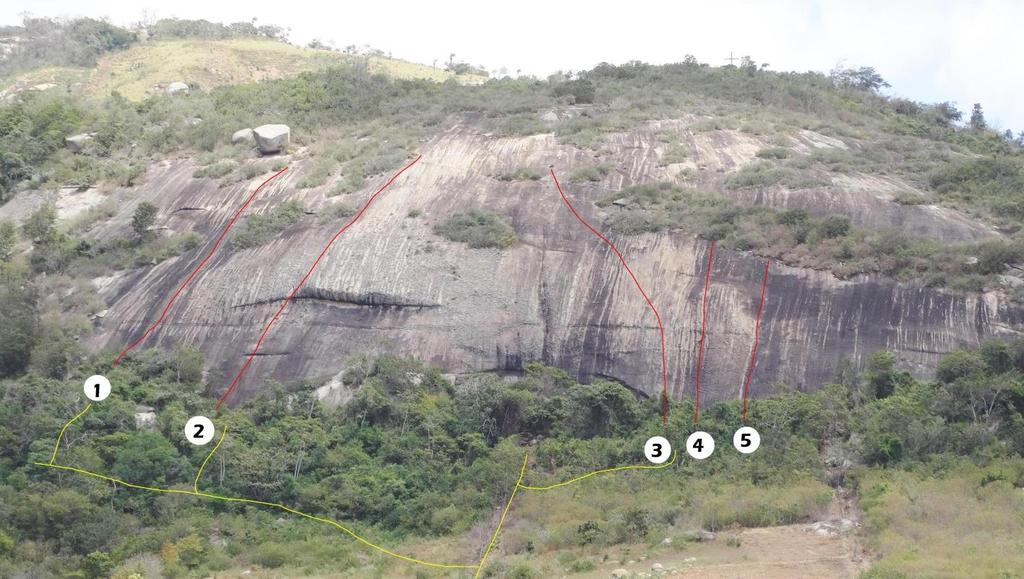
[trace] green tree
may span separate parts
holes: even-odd
[[[84,557],[82,565],[82,571],[87,579],[96,579],[109,577],[115,566],[109,554],[95,550]]]
[[[989,371],[996,374],[1000,374],[1008,372],[1013,368],[1014,356],[1010,346],[1006,341],[999,339],[992,339],[984,342],[980,347],[979,354],[982,360]]]
[[[980,103],[975,103],[973,106],[969,122],[970,127],[977,130],[982,130],[988,127],[984,116],[982,107]]]
[[[16,226],[13,221],[8,220],[0,221],[0,261],[6,262],[12,258],[16,249],[18,241],[18,235]]]
[[[190,569],[193,569],[202,564],[205,558],[206,551],[199,537],[194,532],[179,540],[175,545],[177,549],[180,562]]]
[[[174,366],[176,376],[178,383],[197,384],[202,380],[203,366],[203,357],[201,352],[193,346],[187,345],[185,346],[180,346],[175,349]]]
[[[53,238],[55,231],[55,225],[57,217],[55,205],[48,203],[44,203],[23,222],[22,230],[26,238],[36,244],[45,243]]]
[[[843,215],[832,215],[821,222],[820,226],[821,234],[826,238],[832,239],[842,237],[849,233],[851,226],[850,218]]]
[[[627,433],[638,426],[640,421],[640,410],[636,397],[630,391],[620,384],[604,380],[597,380],[593,384],[574,386],[570,392],[569,429],[574,437],[585,438]]]
[[[878,399],[885,398],[891,395],[895,389],[897,381],[897,373],[895,369],[896,358],[891,352],[885,351],[878,351],[871,355],[868,365],[867,376],[867,380],[871,391],[871,395]]]
[[[985,363],[977,353],[959,349],[948,354],[942,358],[936,368],[936,378],[943,383],[950,384],[962,378],[984,375],[986,368]]]
[[[39,327],[38,296],[37,291],[22,268],[12,264],[0,264],[0,341],[0,375],[8,376],[24,370],[29,362],[32,349],[37,342]]]
[[[139,240],[145,240],[150,234],[149,228],[154,225],[158,211],[155,205],[146,201],[142,201],[136,208],[133,214],[131,225],[133,231]]]
[[[175,479],[182,470],[182,460],[176,449],[166,438],[155,432],[144,431],[114,436],[124,441],[117,450],[112,470],[113,475],[123,480],[145,482],[164,482]]]
[[[830,73],[830,78],[835,86],[842,88],[871,91],[876,92],[881,88],[891,86],[877,72],[873,67],[861,67],[859,68],[841,68],[833,69]]]

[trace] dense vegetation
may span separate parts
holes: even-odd
[[[343,379],[355,398],[334,410],[321,406],[308,384],[271,385],[261,397],[216,417],[230,434],[200,484],[208,492],[288,504],[300,510],[350,523],[377,540],[414,547],[430,536],[457,538],[488,524],[490,509],[508,492],[524,453],[530,454],[529,482],[542,485],[597,468],[643,462],[641,447],[647,436],[661,431],[658,401],[641,400],[621,385],[605,381],[579,385],[562,371],[533,364],[513,383],[485,374],[452,385],[435,370],[413,361],[384,357],[351,359]],[[852,458],[858,465],[845,482],[863,493],[872,537],[909,533],[887,513],[897,491],[892,482],[916,476],[935,485],[967,485],[982,494],[971,500],[988,509],[990,500],[1024,515],[1024,505],[1002,495],[1024,484],[1024,382],[1024,342],[991,341],[977,351],[959,351],[944,358],[936,381],[922,382],[895,370],[891,354],[877,353],[864,373],[841,372],[837,381],[814,394],[791,392],[751,403],[749,422],[758,427],[765,442],[751,458],[731,451],[725,442],[740,423],[739,402],[721,403],[705,411],[700,425],[723,445],[708,461],[681,460],[664,473],[619,474],[588,483],[588,504],[610,504],[582,520],[558,507],[558,498],[525,498],[522,508],[539,516],[543,536],[514,526],[502,542],[529,566],[531,555],[581,544],[596,548],[688,537],[694,529],[783,524],[805,520],[824,509],[830,497],[818,452]],[[316,526],[252,508],[110,488],[103,482],[34,467],[32,461],[47,461],[59,426],[82,407],[80,378],[108,367],[109,359],[100,357],[75,368],[69,380],[55,380],[33,372],[3,381],[0,393],[0,458],[1,570],[32,569],[44,574],[77,569],[87,577],[98,559],[126,574],[142,565],[141,554],[156,553],[165,576],[208,573],[245,562],[310,570],[361,565],[369,555],[343,537],[332,537]],[[180,434],[187,416],[210,411],[209,384],[202,381],[202,356],[184,347],[170,354],[148,350],[109,372],[115,391],[69,431],[59,461],[145,485],[187,488],[209,448],[189,445]],[[668,431],[677,440],[691,429],[692,401],[673,403]],[[150,426],[135,423],[136,404],[153,406],[157,420]],[[460,544],[455,553],[470,560],[478,546]],[[1006,569],[1014,563],[993,556],[986,565]],[[913,570],[896,558],[884,568]],[[630,494],[621,487],[634,478],[639,483]]]
[[[299,221],[304,212],[303,206],[297,201],[289,200],[263,213],[247,216],[239,229],[234,234],[231,241],[233,247],[240,249],[246,249],[263,245],[278,237],[286,229]]]
[[[94,65],[99,57],[106,53],[126,48],[146,37],[157,40],[170,39],[186,39],[220,40],[232,38],[251,37],[287,40],[286,30],[274,25],[257,25],[253,22],[239,22],[228,24],[215,23],[204,20],[192,20],[172,18],[162,19],[146,25],[139,24],[131,29],[122,28],[106,21],[89,18],[76,18],[62,19],[29,16],[24,18],[21,26],[0,26],[0,38],[17,38],[10,46],[10,50],[0,61],[0,78],[19,72],[45,66],[64,66],[87,67]]]
[[[41,66],[92,66],[103,53],[125,48],[138,40],[137,34],[104,21],[90,18],[78,18],[66,20],[47,18],[25,17],[22,26],[0,27],[0,37],[16,37],[19,41],[13,45],[9,54],[0,61],[0,78],[19,71]]]
[[[464,243],[473,248],[485,248],[489,247],[502,248],[512,246],[518,241],[513,228],[502,220],[501,216],[494,213],[477,209],[473,209],[465,213],[453,214],[434,226],[434,232],[452,241]]]

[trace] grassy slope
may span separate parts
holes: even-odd
[[[874,577],[1015,577],[1024,566],[1024,490],[1014,487],[1013,481],[1001,480],[986,483],[982,469],[964,464],[943,476],[925,476],[903,471],[872,469],[861,483],[861,504],[865,511],[871,546],[882,558],[875,566]],[[1008,459],[988,469],[1001,476],[1013,470],[1014,459]]]
[[[59,67],[52,67],[31,71],[3,81],[0,86],[9,86],[20,80],[28,84],[53,83],[63,87],[83,81],[88,95],[105,96],[115,89],[131,100],[139,100],[145,97],[154,85],[182,81],[207,89],[215,86],[250,82],[287,76],[361,58],[325,50],[307,49],[267,39],[245,38],[219,41],[190,40],[157,41],[141,43],[123,51],[107,54],[93,70]],[[398,78],[423,78],[440,82],[456,75],[425,65],[394,59],[369,57],[369,70]],[[455,78],[467,84],[482,82],[482,77],[463,75]]]

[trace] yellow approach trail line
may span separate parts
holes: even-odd
[[[228,429],[225,424],[220,438],[214,447],[204,460],[195,478],[194,485],[194,490],[197,495],[199,492],[198,487],[198,483],[207,464],[220,447],[226,435]]]
[[[668,462],[660,465],[629,465],[597,470],[559,483],[545,486],[539,486],[519,485],[519,488],[532,491],[544,491],[567,486],[572,484],[594,476],[607,473],[631,470],[658,470],[666,468],[674,464],[678,455],[678,451],[676,451]]]
[[[335,527],[360,543],[379,552],[406,562],[435,568],[452,569],[471,569],[475,571],[474,577],[479,577],[486,561],[496,543],[514,499],[519,489],[538,491],[550,490],[570,485],[596,475],[629,470],[655,470],[667,468],[675,463],[678,453],[675,453],[670,461],[662,465],[651,466],[643,465],[629,465],[598,470],[558,483],[546,486],[531,486],[522,484],[529,458],[525,455],[519,476],[506,504],[498,524],[488,543],[480,562],[476,564],[440,563],[427,561],[397,553],[366,539],[347,527],[336,521],[302,512],[282,504],[237,497],[227,497],[199,491],[198,483],[208,463],[221,446],[227,434],[227,426],[223,429],[220,439],[204,460],[194,480],[193,490],[162,488],[132,483],[98,473],[70,466],[55,464],[61,440],[68,427],[92,408],[91,402],[61,428],[49,463],[33,462],[37,466],[73,472],[98,479],[108,481],[128,488],[159,493],[183,495],[227,502],[248,504],[278,509],[305,518]]]
[[[479,577],[484,564],[494,545],[499,535],[505,519],[517,492],[520,487],[524,475],[528,460],[528,454],[524,456],[523,464],[517,481],[510,495],[497,526],[478,565],[474,578]]]
[[[82,411],[67,422],[61,429],[58,435],[49,464],[52,465],[56,459],[59,447],[64,433],[69,426],[80,418],[84,414],[91,409],[93,403],[89,403]]]

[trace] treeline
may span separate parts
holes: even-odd
[[[271,24],[257,25],[255,17],[250,22],[236,22],[227,24],[211,22],[203,19],[188,19],[166,18],[144,26],[149,38],[158,40],[163,39],[180,39],[221,40],[247,37],[264,38],[286,42],[288,37],[288,32],[285,28]]]
[[[56,18],[25,17],[21,26],[0,27],[0,37],[7,39],[10,52],[0,60],[0,77],[42,66],[66,66],[89,67],[95,65],[97,59],[105,53],[125,48],[138,40],[137,34],[133,31],[113,25],[106,21],[89,18],[62,19]]]
[[[10,50],[0,61],[0,77],[45,66],[63,66],[90,67],[95,65],[99,57],[106,53],[123,49],[146,38],[155,40],[174,39],[220,40],[246,37],[265,38],[286,42],[288,33],[286,29],[272,24],[258,25],[255,18],[251,21],[225,24],[206,21],[172,18],[161,19],[149,24],[137,24],[129,28],[117,26],[105,20],[83,17],[73,18],[25,17],[20,26],[0,27],[0,39],[6,40]]]

